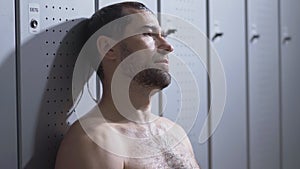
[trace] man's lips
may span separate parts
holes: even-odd
[[[163,60],[158,60],[153,63],[163,63],[168,64],[169,63],[168,59],[161,59]]]

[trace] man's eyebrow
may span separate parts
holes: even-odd
[[[161,28],[156,26],[150,25],[145,25],[140,28],[141,30],[146,29],[150,29],[154,31],[155,32],[160,32],[161,30]]]

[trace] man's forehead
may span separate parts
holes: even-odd
[[[158,21],[155,15],[150,12],[146,11],[144,12],[140,12],[129,15],[130,19],[129,18],[130,22],[127,25],[125,29],[125,32],[130,33],[136,33],[139,31],[141,31],[148,28],[149,29],[154,29],[152,30],[158,31],[160,30],[160,26]],[[135,31],[137,32],[132,32]]]

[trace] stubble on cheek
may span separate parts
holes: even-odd
[[[171,82],[171,77],[168,71],[168,66],[162,66],[153,62],[158,57],[163,57],[162,55],[155,53],[152,52],[146,49],[137,51],[136,52],[128,47],[126,43],[122,43],[121,45],[120,43],[121,49],[121,60],[122,68],[124,75],[132,79],[132,80],[145,87],[149,87],[153,88],[162,89],[168,86]]]

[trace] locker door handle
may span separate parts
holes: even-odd
[[[286,44],[292,40],[293,39],[289,36],[287,36],[283,38],[283,44]]]
[[[178,31],[177,30],[177,29],[169,29],[165,31],[163,31],[162,36],[165,37],[170,36],[168,35],[173,34]]]
[[[218,33],[214,33],[216,34],[212,37],[212,41],[215,41],[218,37],[222,37],[224,33],[220,32]]]
[[[260,35],[259,34],[255,34],[251,37],[250,41],[252,44],[255,40],[260,38]]]

